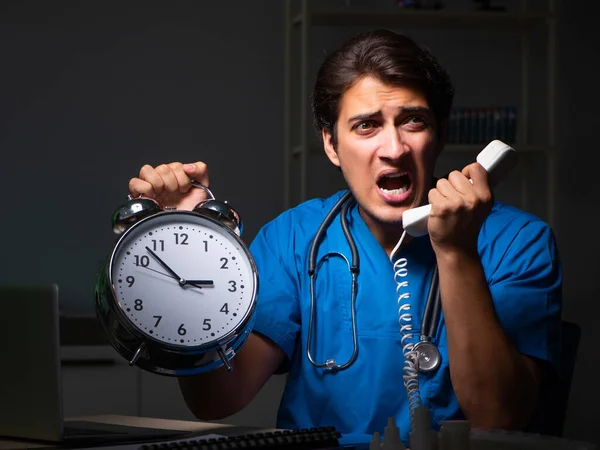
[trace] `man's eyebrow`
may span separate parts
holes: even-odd
[[[431,109],[427,107],[421,106],[408,106],[404,107],[399,107],[399,114],[431,114]],[[348,119],[348,123],[356,121],[360,121],[372,119],[377,117],[381,117],[382,113],[381,110],[372,112],[360,114],[353,116]]]
[[[409,106],[405,107],[401,107],[399,111],[403,114],[412,114],[416,113],[427,114],[431,114],[431,109],[427,107],[421,106]]]
[[[378,111],[367,113],[360,114],[353,116],[348,119],[348,123],[355,121],[360,121],[372,119],[376,117],[381,117],[382,113],[380,109]]]

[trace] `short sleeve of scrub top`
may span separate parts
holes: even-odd
[[[519,352],[557,365],[560,345],[560,334],[562,295],[562,272],[556,241],[550,227],[538,218],[503,204],[497,203],[489,220],[484,223],[479,236],[479,252],[500,324]]]
[[[295,266],[289,263],[294,261],[289,213],[284,213],[276,220],[271,222],[261,229],[250,246],[250,250],[256,261],[259,283],[257,303],[261,306],[257,307],[254,329],[276,343],[286,354],[287,360],[278,372],[284,372],[288,370],[301,324],[297,279],[298,275],[290,271]]]

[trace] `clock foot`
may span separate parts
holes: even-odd
[[[231,372],[233,369],[223,350],[219,347],[216,351],[217,351],[217,353],[223,362],[223,363],[227,369],[227,370]]]
[[[145,347],[145,343],[143,341],[135,353],[133,357],[129,362],[129,366],[133,366],[137,360],[140,356],[142,352]]]

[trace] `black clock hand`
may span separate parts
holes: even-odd
[[[202,289],[202,285],[214,285],[213,280],[186,280],[182,278],[169,267],[159,256],[148,247],[145,247],[148,251],[168,272],[172,274],[172,276],[155,270],[147,267],[144,268],[155,272],[178,280],[179,283],[182,287],[187,284]]]
[[[188,281],[184,280],[184,284],[189,284],[199,289],[203,289],[201,284],[208,284],[213,285],[212,280],[196,280]],[[173,279],[177,279],[177,278],[169,274],[153,269],[149,267],[145,267],[141,266],[145,269],[162,275]]]
[[[210,286],[214,285],[214,284],[213,280],[185,280],[184,284],[203,285],[210,285]]]
[[[185,280],[182,278],[169,267],[160,257],[147,246],[145,247],[147,250],[169,273],[173,275],[174,278],[178,280],[180,285],[182,286],[185,284]]]

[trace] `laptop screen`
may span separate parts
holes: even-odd
[[[62,434],[62,403],[60,362],[58,286],[54,284],[41,284],[37,285],[0,285],[0,307],[2,322],[0,329],[0,355],[2,355],[2,370],[0,370],[0,435],[6,436],[48,440],[59,440]]]

